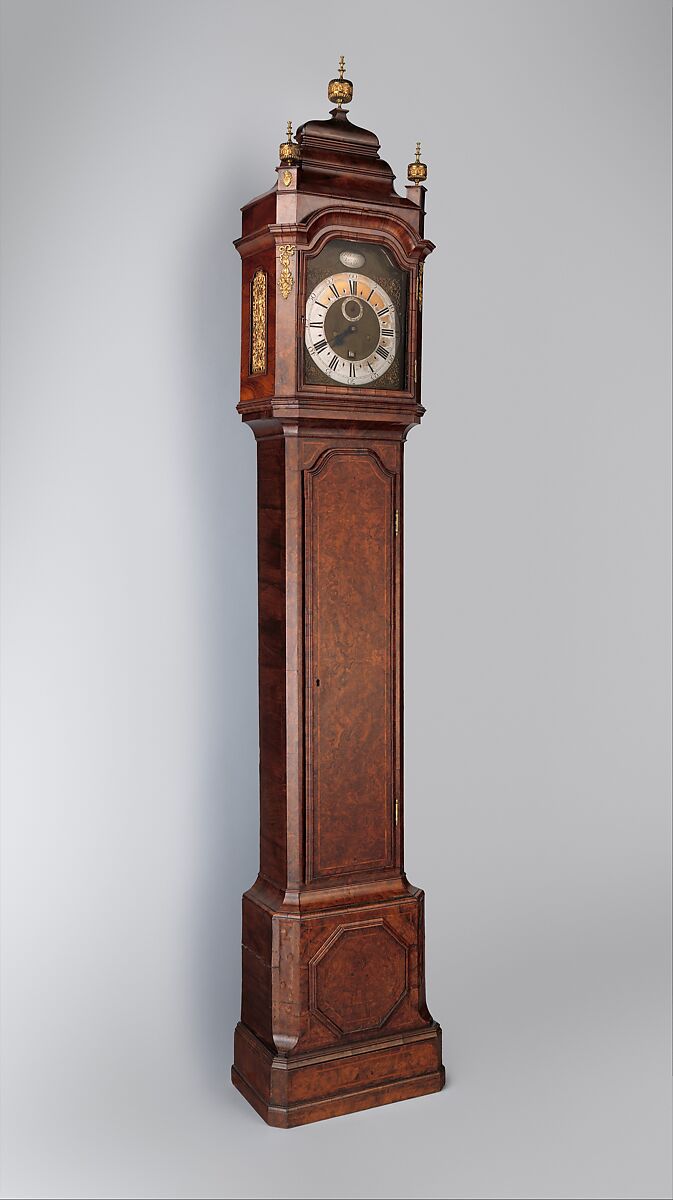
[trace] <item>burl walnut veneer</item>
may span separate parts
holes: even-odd
[[[337,103],[328,120],[308,122],[283,144],[276,187],[243,207],[243,236],[236,242],[243,268],[241,394],[238,409],[257,441],[258,505],[260,757],[260,871],[243,900],[243,1011],[235,1035],[233,1083],[269,1125],[289,1127],[442,1089],[441,1028],[430,1016],[424,995],[424,894],[406,880],[403,859],[402,631],[403,449],[408,430],[421,421],[422,264],[434,246],[423,237],[425,188],[416,182],[398,197],[375,135],[350,123],[339,101],[351,99],[342,72],[328,92]],[[409,178],[426,178],[417,153]]]

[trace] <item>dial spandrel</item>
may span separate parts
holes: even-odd
[[[396,267],[382,247],[346,242],[339,239],[332,242],[309,264],[307,276],[310,287],[306,302],[305,323],[305,382],[343,386],[398,390],[403,386],[404,331],[406,320],[406,274]]]

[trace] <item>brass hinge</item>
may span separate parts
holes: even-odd
[[[400,798],[396,797],[395,802],[395,825],[397,826],[399,822],[399,799]]]
[[[394,516],[394,528],[395,536],[399,535],[399,510],[396,509]]]
[[[417,381],[417,361],[418,360],[414,359],[414,383],[418,382]]]

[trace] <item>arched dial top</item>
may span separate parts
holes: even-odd
[[[344,386],[374,386],[394,361],[397,344],[398,315],[392,300],[381,284],[360,271],[351,270],[338,272],[323,279],[315,286],[307,298],[305,318],[305,342],[312,360],[329,381]]]

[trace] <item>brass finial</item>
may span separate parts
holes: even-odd
[[[345,66],[345,59],[342,54],[339,59],[338,71],[340,76],[331,80],[328,85],[328,98],[332,103],[336,103],[338,109],[341,109],[343,103],[350,103],[353,96],[353,83],[348,79],[344,78]]]
[[[282,165],[292,165],[298,161],[300,157],[300,146],[293,140],[292,133],[292,121],[287,121],[287,130],[286,141],[280,144],[279,149],[279,154]]]
[[[420,160],[421,146],[421,142],[416,142],[415,161],[408,166],[407,176],[410,182],[417,186],[426,180],[428,172],[427,165]]]

